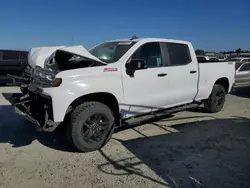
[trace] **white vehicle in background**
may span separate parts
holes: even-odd
[[[201,55],[197,55],[196,57],[197,57],[198,62],[202,63],[205,62],[219,62],[219,59],[217,57],[207,56],[203,55],[205,56]]]
[[[236,77],[234,85],[234,88],[245,87],[246,87],[250,86],[250,60],[248,63],[244,63],[240,64],[236,71]]]
[[[250,57],[237,57],[233,58],[228,58],[227,61],[237,62],[235,64],[235,70],[236,70],[244,63],[246,63],[250,62]]]
[[[40,131],[54,131],[63,121],[66,128],[66,132],[70,141],[77,150],[86,152],[100,149],[110,139],[115,127],[136,125],[180,111],[192,108],[196,108],[203,104],[207,112],[214,113],[218,112],[223,108],[227,94],[231,89],[235,80],[235,67],[234,62],[228,62],[198,63],[194,49],[190,42],[177,40],[153,38],[134,38],[105,42],[87,51],[83,46],[57,47],[47,47],[31,49],[28,59],[31,68],[31,79],[27,86],[26,91],[22,93],[4,93],[3,96],[13,104],[19,114],[23,115],[36,124]]]
[[[220,61],[225,61],[226,59],[226,57],[219,56],[218,59]]]
[[[239,63],[243,63],[250,62],[250,57],[236,57],[232,58],[228,58],[227,61],[234,61]]]

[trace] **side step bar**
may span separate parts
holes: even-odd
[[[198,108],[201,105],[193,103],[195,104],[191,104],[177,107],[161,111],[155,112],[151,114],[136,117],[125,120],[124,121],[122,124],[122,125],[131,126],[135,126],[147,123],[158,120],[164,118],[165,118],[174,113],[175,113],[186,110]]]

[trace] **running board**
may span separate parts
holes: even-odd
[[[131,118],[126,120],[124,120],[123,125],[130,126],[136,126],[142,124],[148,123],[154,121],[165,118],[174,113],[180,112],[186,110],[194,109],[199,107],[201,105],[193,103],[195,104],[191,104],[182,106],[169,109],[152,113],[150,114],[145,115]]]

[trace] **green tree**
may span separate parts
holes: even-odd
[[[240,48],[239,48],[234,52],[238,54],[242,53],[242,49]]]

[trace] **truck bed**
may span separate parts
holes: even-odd
[[[200,63],[198,64],[199,68],[199,75],[198,88],[198,92],[196,97],[196,101],[197,100],[207,99],[210,94],[212,90],[212,88],[217,80],[219,78],[223,79],[224,78],[231,78],[231,80],[226,79],[229,81],[229,87],[227,92],[231,92],[230,91],[234,82],[235,76],[235,62],[228,62],[224,61],[226,62],[206,62]]]

